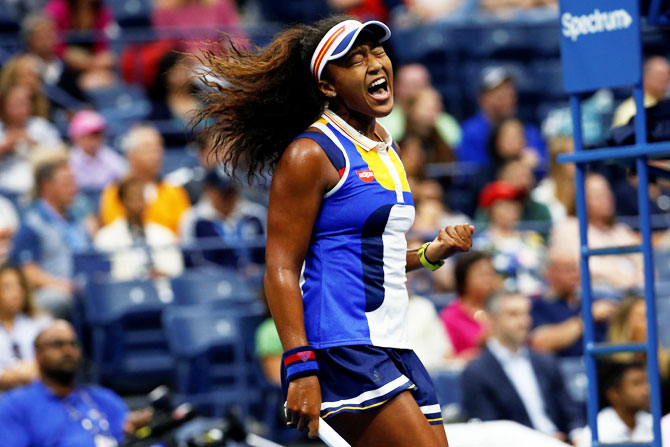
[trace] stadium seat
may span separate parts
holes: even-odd
[[[208,269],[203,271],[194,270],[172,279],[172,287],[175,305],[192,305],[209,304],[216,301],[224,301],[223,306],[227,303],[246,303],[256,300],[255,295],[249,285],[236,271],[227,269]]]
[[[111,8],[113,12],[114,18],[121,27],[132,27],[149,26],[151,23],[151,16],[152,8],[150,0],[107,0],[107,3]]]
[[[14,7],[11,3],[5,0],[5,1],[0,2],[0,33],[16,33],[19,29],[19,20],[17,12]]]
[[[587,395],[587,380],[586,371],[583,359],[580,357],[575,357],[573,358],[562,358],[558,359],[559,368],[567,390],[573,400],[583,407],[584,412]]]
[[[185,398],[198,404],[201,409],[211,408],[215,415],[221,415],[229,406],[238,405],[243,415],[247,415],[253,402],[258,400],[259,396],[254,396],[252,385],[255,381],[253,360],[249,355],[253,348],[253,332],[262,317],[257,315],[235,313],[225,309],[214,309],[208,306],[171,306],[164,310],[162,321],[170,349],[177,361],[177,391]]]
[[[181,168],[191,168],[198,165],[198,161],[196,156],[183,148],[169,148],[164,152],[164,156],[162,170],[163,174],[167,174]]]
[[[139,121],[146,117],[150,110],[150,104],[144,91],[141,87],[133,85],[127,85],[120,83],[109,88],[89,91],[87,93],[91,102],[96,110],[104,116],[108,123],[108,133],[112,136],[117,136],[127,131],[128,123],[135,121]]]
[[[159,288],[151,281],[140,281],[116,282],[105,280],[89,280],[86,285],[84,298],[86,322],[90,325],[92,333],[92,379],[96,382],[110,383],[119,388],[140,391],[148,390],[160,384],[171,381],[174,362],[169,350],[161,322],[162,311],[172,299],[171,292],[163,287]]]
[[[461,371],[447,370],[432,372],[431,377],[433,381],[439,404],[443,410],[449,408],[448,413],[454,415],[460,412],[462,397],[460,383]]]

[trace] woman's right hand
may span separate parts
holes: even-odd
[[[286,417],[290,425],[295,427],[300,431],[308,431],[309,438],[316,438],[318,435],[318,426],[320,417],[321,397],[320,385],[317,376],[308,376],[293,380],[289,385],[287,396],[286,409]]]

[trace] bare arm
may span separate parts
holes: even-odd
[[[474,231],[474,227],[470,225],[466,225],[448,226],[440,230],[438,234],[425,251],[426,258],[433,263],[443,260],[459,252],[465,252],[469,251],[472,245],[472,235]],[[418,250],[414,249],[407,251],[406,262],[406,271],[411,271],[423,267],[418,256]]]
[[[72,282],[67,279],[55,276],[48,273],[41,269],[37,263],[27,263],[22,268],[22,270],[29,282],[35,287],[48,287],[60,290],[66,293],[71,293],[75,290]]]
[[[572,345],[581,337],[583,331],[582,316],[575,316],[557,324],[548,324],[537,327],[531,334],[531,345],[535,348],[539,350],[554,352],[560,351]]]
[[[302,297],[299,282],[302,266],[307,252],[315,221],[325,193],[339,180],[339,176],[321,148],[310,140],[302,139],[294,142],[286,149],[274,173],[271,187],[268,214],[268,233],[266,249],[266,265],[265,286],[269,306],[279,334],[284,351],[306,345],[308,341],[305,333]],[[289,385],[286,408],[288,421],[296,424],[300,431],[309,427],[309,436],[317,436],[321,399],[320,388],[316,375],[295,379]]]

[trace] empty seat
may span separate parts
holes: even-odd
[[[85,287],[84,300],[85,318],[92,330],[92,379],[97,382],[102,381],[113,384],[117,387],[132,390],[147,390],[171,380],[174,363],[161,324],[161,315],[166,306],[173,298],[168,288],[158,288],[152,281],[138,281],[116,282],[105,280],[89,280]]]
[[[163,324],[170,349],[177,361],[177,389],[181,395],[205,408],[212,408],[215,415],[221,415],[229,405],[237,405],[244,415],[248,414],[250,406],[261,397],[254,395],[252,385],[254,381],[254,359],[249,355],[253,342],[253,336],[249,336],[260,322],[261,315],[242,315],[223,309],[216,309],[206,306],[170,306],[163,313]]]
[[[122,27],[130,27],[149,26],[151,23],[151,18],[152,8],[150,0],[107,0],[107,3],[112,9],[115,21]]]
[[[222,300],[227,303],[247,303],[255,300],[255,295],[247,281],[234,270],[226,269],[210,269],[203,271],[190,271],[178,277],[172,279],[172,288],[175,305],[192,305],[207,304]]]

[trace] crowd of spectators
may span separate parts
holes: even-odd
[[[119,29],[108,3],[98,0],[38,0],[14,5],[25,15],[21,27],[22,51],[3,61],[0,77],[0,389],[23,388],[0,399],[0,428],[20,419],[4,440],[44,439],[67,422],[55,419],[39,433],[26,433],[23,425],[40,416],[25,405],[26,399],[47,399],[51,394],[72,396],[71,408],[84,408],[92,401],[109,411],[107,435],[118,440],[133,424],[125,406],[105,390],[80,388],[71,380],[82,356],[71,325],[57,319],[70,318],[77,288],[75,256],[96,251],[107,256],[113,281],[150,280],[160,283],[200,266],[235,269],[244,277],[260,278],[263,272],[267,198],[262,185],[252,190],[216,165],[208,138],[189,123],[206,87],[191,80],[198,70],[197,55],[220,27],[236,42],[245,45],[244,25],[259,18],[253,0],[155,0],[150,22],[156,31],[177,30],[181,39],[165,39],[120,53],[113,44]],[[578,224],[575,214],[574,166],[558,163],[558,155],[573,152],[572,127],[528,122],[519,117],[520,97],[515,73],[500,65],[487,66],[478,74],[475,115],[460,120],[449,112],[425,65],[413,63],[395,67],[395,109],[381,121],[398,143],[415,202],[417,215],[408,240],[415,246],[441,227],[469,222],[475,225],[474,251],[452,259],[434,275],[416,271],[410,275],[410,337],[429,371],[462,370],[462,416],[484,420],[509,419],[577,445],[585,445],[583,402],[574,402],[556,364],[583,356]],[[642,255],[590,258],[591,277],[596,299],[592,308],[597,341],[642,342],[646,341],[645,303],[638,296],[643,285]],[[555,0],[436,1],[328,0],[323,8],[392,21],[398,26],[484,14],[506,20],[525,12],[557,13]],[[651,431],[644,354],[619,355],[602,367],[605,407],[599,416],[602,432],[612,436],[611,442],[647,440]],[[599,168],[585,179],[590,247],[639,244],[640,234],[618,219],[638,208],[622,198],[635,184],[635,175]],[[130,77],[141,85],[149,102],[143,118],[113,126],[113,117],[96,107],[96,92],[124,88]],[[664,56],[649,57],[644,68],[645,106],[667,99],[670,65]],[[256,333],[256,350],[271,383],[276,384],[281,347],[271,318]],[[635,112],[633,103],[626,99],[598,132],[607,134],[611,126],[626,125]],[[660,354],[664,413],[670,412],[670,354],[663,349]],[[195,154],[192,165],[165,168],[168,154]],[[656,210],[663,210],[661,199],[670,187],[661,181],[653,185]],[[655,235],[659,250],[667,250],[670,231],[661,228]],[[124,57],[142,66],[138,78],[124,61]],[[439,167],[459,170],[455,176],[434,175]],[[84,32],[89,39],[65,39]]]

